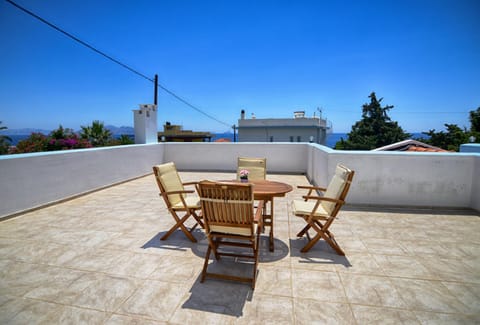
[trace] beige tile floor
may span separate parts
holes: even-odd
[[[0,324],[201,324],[265,323],[280,324],[480,324],[480,216],[472,211],[453,211],[394,209],[364,209],[345,207],[332,229],[347,254],[343,257],[337,255],[322,241],[306,255],[299,252],[306,240],[295,237],[304,221],[291,215],[291,200],[301,196],[302,192],[296,190],[275,201],[275,253],[268,252],[266,235],[262,237],[262,248],[256,289],[252,291],[248,285],[210,279],[200,284],[199,277],[207,244],[202,229],[195,232],[198,243],[191,243],[179,230],[166,241],[158,240],[174,222],[160,198],[153,176],[147,176],[56,205],[34,211],[0,223]],[[183,181],[232,178],[234,174],[181,172]],[[303,175],[269,175],[269,179],[284,181],[292,185],[309,184]],[[213,267],[228,268],[229,261],[216,262]]]

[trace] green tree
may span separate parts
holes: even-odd
[[[12,139],[9,137],[5,135],[0,135],[0,154],[8,154],[10,146]],[[4,130],[9,128],[5,126],[1,126],[2,122],[0,120],[0,130]]]
[[[112,138],[112,134],[109,130],[105,128],[103,122],[96,120],[93,121],[91,126],[81,126],[82,131],[80,133],[81,138],[89,141],[94,147],[103,146],[107,145]]]
[[[470,130],[471,132],[480,133],[480,107],[479,107],[475,110],[477,111],[470,111],[469,116],[471,125]]]
[[[130,136],[123,134],[118,139],[112,138],[108,143],[108,145],[113,146],[123,145],[127,145],[134,144],[134,142]]]
[[[370,150],[404,140],[410,137],[411,135],[403,131],[396,121],[392,121],[388,115],[388,111],[394,107],[393,105],[381,106],[381,102],[383,98],[377,99],[375,92],[373,92],[369,95],[370,103],[362,105],[362,119],[356,122],[352,127],[351,132],[347,134],[347,140],[342,139],[334,145],[336,149],[351,150]]]
[[[59,128],[52,131],[51,130],[50,137],[53,139],[66,139],[71,137],[75,135],[75,131],[74,133],[73,129],[67,128],[63,128],[63,126],[59,124]]]
[[[59,128],[54,130],[47,136],[41,133],[33,133],[26,139],[19,142],[12,153],[23,153],[38,152],[64,150],[86,148],[92,147],[88,140],[82,139],[71,129],[64,129],[60,124]]]
[[[462,129],[455,124],[445,124],[446,132],[441,131],[439,132],[435,132],[435,129],[422,133],[430,137],[427,139],[419,139],[420,141],[442,148],[446,150],[455,151],[459,151],[459,146],[464,143],[468,143],[469,134],[466,129]]]
[[[472,142],[480,143],[480,107],[479,107],[474,111],[470,111],[469,116],[471,125],[470,127],[469,142],[471,142],[470,139],[474,141]]]
[[[14,149],[13,153],[21,153],[42,152],[48,150],[49,138],[45,135],[41,133],[32,133],[28,138],[18,142],[15,149]]]
[[[63,150],[86,148],[93,147],[87,139],[80,139],[78,135],[71,129],[67,128],[65,129],[60,125],[58,129],[52,131],[50,134],[49,140],[47,148],[48,151]]]
[[[470,126],[470,130],[462,129],[457,124],[445,124],[446,132],[442,131],[436,132],[435,129],[422,133],[428,136],[428,138],[421,138],[417,140],[451,151],[459,151],[460,144],[471,142],[471,139],[478,143],[480,142],[480,107],[475,110],[469,112]]]

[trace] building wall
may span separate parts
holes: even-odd
[[[324,129],[309,126],[299,127],[292,127],[247,127],[239,128],[238,135],[238,142],[310,142],[310,137],[313,136],[313,143],[326,144],[326,133]],[[300,141],[299,141],[298,137],[300,137]]]

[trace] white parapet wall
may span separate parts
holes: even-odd
[[[278,173],[306,173],[308,162],[306,158],[308,154],[308,145],[304,144],[284,143],[249,143],[245,142],[241,143],[179,143],[167,142],[165,145],[165,161],[174,161],[178,169],[189,170],[226,171],[237,171],[237,157],[263,157],[267,158],[267,171]]]
[[[152,165],[163,162],[163,147],[156,145],[131,145],[125,146],[60,151],[0,156],[0,218],[19,212],[46,205],[67,198],[75,196],[144,175],[152,171]]]
[[[347,200],[349,204],[418,207],[471,208],[480,211],[480,153],[413,153],[354,151],[337,151],[320,145],[304,143],[159,143],[144,145],[135,145],[66,151],[0,156],[0,219],[5,217],[62,200],[151,173],[153,165],[171,161],[175,162],[179,170],[209,171],[226,171],[235,172],[238,156],[267,157],[267,173],[290,173],[305,174],[312,183],[321,186],[326,186],[334,171],[336,164],[341,163],[355,170],[355,176]]]
[[[467,143],[469,144],[464,144],[460,145],[460,152],[478,153],[480,153],[480,144],[478,143]]]
[[[335,151],[329,155],[328,174],[332,175],[334,166],[338,163],[344,163],[356,172],[349,200],[350,203],[372,205],[410,206],[415,207],[444,207],[455,208],[470,207],[475,208],[472,204],[474,200],[480,198],[478,192],[474,192],[474,188],[478,185],[479,174],[478,163],[480,156],[445,153],[428,153],[378,152],[374,153],[370,152]]]
[[[474,166],[474,170],[471,176],[472,180],[472,186],[471,199],[470,208],[480,211],[480,154],[478,154],[475,158]]]

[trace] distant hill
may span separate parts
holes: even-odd
[[[125,126],[118,127],[110,125],[106,125],[105,128],[109,130],[112,134],[113,135],[131,135],[135,134],[134,129],[133,127]]]
[[[32,133],[41,133],[47,135],[52,131],[50,130],[39,129],[33,128],[24,128],[20,129],[8,129],[2,130],[1,129],[0,134],[11,135],[29,135]]]
[[[23,128],[21,129],[10,129],[0,130],[0,134],[9,135],[29,135],[33,133],[41,133],[46,135],[50,134],[52,130],[39,129],[33,128]],[[132,135],[135,133],[133,127],[125,126],[118,127],[110,125],[105,126],[105,128],[111,131],[113,135]],[[78,130],[76,132],[78,133],[82,130]]]

